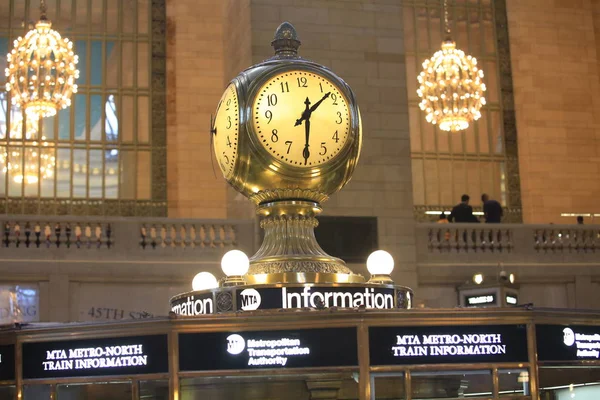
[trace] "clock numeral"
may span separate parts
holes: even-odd
[[[319,152],[319,155],[323,156],[327,153],[327,149],[325,145],[327,143],[325,142],[321,142],[321,146],[322,152]]]
[[[226,109],[227,112],[229,109],[229,107],[231,103],[231,99],[228,99],[226,103],[227,108]]]
[[[289,92],[289,89],[288,82],[282,82],[280,83],[281,87],[282,93]]]
[[[277,95],[275,94],[271,94],[270,96],[269,94],[267,98],[268,102],[268,106],[275,106],[277,103]]]
[[[332,139],[334,139],[337,144],[339,141],[338,131],[336,130],[333,136],[332,135]]]
[[[290,141],[286,141],[285,144],[288,145],[287,153],[285,154],[289,154],[291,149],[292,143],[294,142]]]
[[[227,116],[227,124],[226,129],[230,129],[232,125],[231,116]]]
[[[271,111],[269,110],[268,109],[265,113],[265,117],[268,118],[268,123],[267,121],[268,125],[271,121],[273,116]]]
[[[342,113],[339,111],[337,111],[337,114],[338,118],[335,122],[337,123],[335,124],[341,124],[343,122]]]
[[[321,93],[323,93],[323,87],[321,82],[319,82],[320,90]]]
[[[307,78],[305,77],[298,77],[297,79],[298,87],[307,87]]]
[[[232,144],[228,135],[226,139],[227,140],[226,145],[231,148],[232,146]]]
[[[229,165],[230,161],[228,156],[224,154],[224,157],[226,165]]]
[[[273,129],[272,132],[271,141],[275,143],[276,141],[277,143],[279,139],[277,133],[279,132],[275,129]]]
[[[336,94],[331,94],[331,97],[333,101],[333,105],[338,105],[337,101],[337,97]]]

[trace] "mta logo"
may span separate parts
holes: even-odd
[[[257,310],[261,303],[261,298],[260,293],[256,290],[251,288],[243,290],[240,294],[241,304],[241,309],[245,311]]]

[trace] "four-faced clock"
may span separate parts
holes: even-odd
[[[350,113],[347,99],[333,82],[321,75],[312,72],[299,70],[284,72],[273,76],[262,84],[256,93],[252,109],[253,125],[257,140],[263,148],[281,163],[300,168],[309,168],[318,167],[334,159],[344,147],[350,135]]]
[[[226,179],[228,179],[232,176],[238,153],[239,125],[239,111],[237,91],[235,86],[232,82],[225,91],[218,105],[214,125],[212,129],[214,148],[218,163]]]

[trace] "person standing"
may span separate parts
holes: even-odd
[[[577,219],[577,224],[584,224],[584,220],[583,216],[579,215],[581,216],[577,216],[576,221]]]
[[[440,215],[438,220],[437,223],[441,223],[446,224],[449,222],[445,214],[445,212],[442,212]]]
[[[500,223],[503,215],[503,210],[501,205],[497,200],[490,199],[488,195],[484,193],[481,198],[483,205],[483,210],[486,221],[486,223]]]
[[[469,203],[470,198],[467,194],[461,195],[461,203],[454,206],[448,218],[449,222],[466,223],[476,223],[480,221],[473,215],[473,210]]]

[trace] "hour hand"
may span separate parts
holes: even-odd
[[[309,106],[311,105],[309,98],[307,97],[304,103],[305,105],[305,110],[304,110],[300,119],[297,119],[294,126],[298,126],[298,125],[302,124],[302,121],[309,121],[312,111]]]

